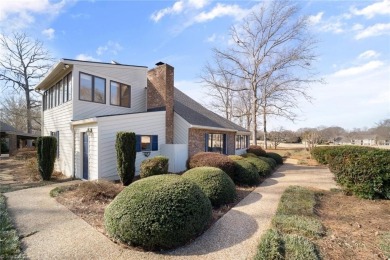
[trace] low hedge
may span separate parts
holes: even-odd
[[[263,147],[256,145],[252,145],[247,149],[247,153],[252,153],[256,155],[257,156],[266,156],[266,151],[261,148]]]
[[[390,150],[385,150],[368,147],[341,146],[327,149],[322,148],[315,148],[312,154],[316,160],[322,163],[324,162],[328,164],[329,168],[335,175],[335,180],[348,191],[359,197],[370,199],[379,198],[390,199]]]
[[[249,157],[244,159],[251,164],[256,168],[258,173],[260,177],[265,177],[271,173],[272,171],[272,167],[266,162],[258,158]]]
[[[206,166],[210,167],[214,167],[218,168],[222,170],[226,173],[233,179],[235,174],[236,169],[234,161],[226,155],[210,152],[201,152],[192,156],[187,162],[187,168],[190,169],[198,167],[202,167]]]
[[[258,158],[266,162],[270,165],[272,169],[276,168],[277,164],[277,163],[273,158],[267,157],[261,157],[263,156],[259,157]]]
[[[281,165],[283,164],[283,160],[282,156],[279,155],[279,154],[271,152],[267,152],[266,155],[266,156],[275,160],[277,164]]]
[[[112,237],[125,243],[136,246],[140,246],[147,250],[164,249],[174,248],[183,245],[201,233],[207,225],[211,218],[211,205],[210,201],[203,192],[198,185],[177,175],[169,174],[153,176],[136,181],[127,187],[120,193],[116,197],[108,206],[105,210],[104,217],[104,221],[107,233]]]
[[[184,178],[194,182],[198,185],[210,200],[213,207],[218,207],[221,205],[230,203],[234,202],[236,196],[236,192],[234,183],[228,175],[219,168],[211,167],[199,167],[188,170],[181,176]]]
[[[166,174],[168,173],[169,159],[168,157],[162,156],[157,156],[149,159],[143,160],[140,166],[140,178],[144,178],[156,175]]]
[[[242,157],[247,158],[251,157],[258,158],[258,156],[253,153],[248,153],[241,155]]]
[[[245,157],[238,155],[228,155],[228,157],[234,161],[238,160],[242,160],[246,158]]]
[[[258,185],[260,181],[259,178],[259,174],[258,176],[257,169],[252,164],[245,160],[237,160],[236,162],[235,160],[236,168],[236,173],[234,176],[234,182],[238,184],[251,186]]]

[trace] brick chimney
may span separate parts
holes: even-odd
[[[164,63],[158,62],[156,67],[148,71],[147,78],[147,110],[149,111],[166,110],[166,144],[173,144],[173,127],[174,113],[173,109],[174,103],[174,67]]]

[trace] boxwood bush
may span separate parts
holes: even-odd
[[[264,177],[268,175],[272,172],[272,167],[266,162],[258,158],[250,157],[249,158],[245,158],[246,161],[252,164],[256,168],[258,173],[260,177]]]
[[[281,165],[282,163],[283,165],[283,160],[282,156],[279,155],[279,154],[271,152],[268,152],[267,151],[266,156],[275,160],[277,164]]]
[[[252,164],[245,160],[237,160],[236,162],[235,160],[236,168],[236,173],[234,176],[234,182],[238,184],[245,185],[253,186],[254,185],[258,185],[260,181],[259,178],[259,174],[257,173],[257,169]]]
[[[257,156],[266,156],[266,151],[261,148],[263,147],[256,145],[252,145],[247,149],[247,153],[252,153],[256,155]]]
[[[328,149],[314,149],[313,155],[317,161],[326,163],[329,165],[329,169],[335,174],[335,180],[348,191],[360,197],[369,199],[380,198],[390,199],[390,150],[385,150],[368,147],[341,146]]]
[[[169,159],[168,157],[162,156],[155,156],[157,157],[150,158],[143,161],[142,162],[140,166],[140,177],[143,178],[156,175],[166,174],[168,173]]]
[[[187,164],[187,168],[189,169],[206,166],[219,168],[229,175],[233,180],[235,173],[236,170],[234,161],[226,155],[221,154],[217,153],[207,152],[201,152],[194,155],[188,160]]]
[[[135,171],[136,149],[136,137],[135,133],[131,132],[117,132],[115,145],[117,162],[117,171],[121,181],[124,186],[129,185],[132,181],[135,175]]]
[[[203,192],[198,185],[177,175],[169,174],[153,176],[136,181],[127,187],[120,193],[116,197],[105,210],[104,217],[104,221],[107,233],[112,237],[129,245],[140,246],[147,250],[168,249],[177,247],[185,244],[202,232],[207,225],[211,218],[211,205],[210,201]]]
[[[258,158],[266,162],[270,165],[272,169],[276,168],[277,164],[277,163],[273,158],[267,157],[263,157],[262,156],[258,157]]]
[[[196,183],[202,190],[209,199],[210,199],[212,206],[217,207],[221,205],[233,202],[236,196],[236,192],[234,183],[228,175],[219,168],[211,167],[198,167],[189,170],[182,175],[183,178],[187,179]]]
[[[55,137],[51,136],[43,136],[37,138],[37,160],[39,172],[43,180],[50,180],[54,169],[54,164],[56,159],[57,151],[57,140]]]
[[[257,158],[258,156],[253,153],[248,153],[241,155],[241,156],[245,158],[252,157]]]

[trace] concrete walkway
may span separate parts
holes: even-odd
[[[265,181],[250,194],[226,214],[201,236],[192,243],[186,246],[169,252],[160,253],[134,251],[114,243],[49,196],[49,191],[58,185],[47,186],[6,193],[8,208],[14,220],[20,235],[25,236],[22,240],[25,253],[29,259],[225,259],[252,259],[255,254],[258,242],[263,232],[269,228],[271,220],[276,210],[281,195],[287,186],[296,185],[319,188],[328,190],[337,187],[329,170],[323,167],[314,167],[300,166],[287,163],[278,169],[270,178]]]

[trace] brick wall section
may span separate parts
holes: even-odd
[[[207,133],[226,134],[227,136],[227,153],[230,155],[235,154],[235,133],[231,132],[218,131],[212,130],[200,129],[196,129],[190,128],[189,131],[189,138],[188,151],[189,157],[190,157],[199,152],[204,152],[205,150],[205,134]]]
[[[167,64],[162,64],[148,71],[147,78],[147,109],[152,109],[165,108],[166,112],[166,144],[173,144],[173,133],[174,125],[173,127],[174,112],[173,108],[174,104],[174,68]]]

